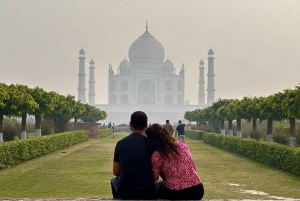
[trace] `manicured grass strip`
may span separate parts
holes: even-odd
[[[112,177],[112,165],[113,153],[116,142],[129,134],[115,134],[104,138],[94,139],[66,148],[24,163],[20,165],[6,169],[0,171],[0,198],[111,198],[110,181]],[[259,195],[254,195],[241,193],[241,190],[253,190],[262,191],[272,196],[282,196],[288,198],[300,198],[300,190],[299,192],[300,181],[299,177],[271,168],[261,164],[214,147],[197,140],[187,139],[186,141],[190,148],[197,167],[198,172],[201,176],[205,189],[204,199],[271,199],[270,197]],[[239,184],[241,186],[231,186],[227,183]]]

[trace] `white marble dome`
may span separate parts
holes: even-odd
[[[164,48],[161,43],[157,40],[146,30],[146,32],[136,40],[133,42],[129,49],[129,58],[130,62],[148,63],[148,62],[152,63],[153,62],[158,62],[162,63],[164,60],[165,56],[165,52]]]
[[[166,68],[174,68],[174,66],[172,62],[168,59],[164,62],[163,67]]]
[[[122,68],[130,68],[131,66],[129,61],[125,58],[122,62],[121,62],[119,67]]]

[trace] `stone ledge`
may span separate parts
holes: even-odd
[[[23,199],[6,199],[0,198],[0,201],[107,201],[118,200],[116,199],[110,199],[102,198],[104,199],[98,198],[85,198],[67,199],[57,199],[53,198],[45,199],[29,199],[25,198]],[[300,201],[300,199],[292,199],[268,200],[261,200],[241,199],[242,200],[236,199],[212,199],[210,200],[201,200],[204,201]],[[152,200],[155,201],[163,201],[158,199],[159,200]],[[133,200],[136,201],[143,201],[141,200]],[[179,200],[182,201],[188,201],[186,200]],[[149,201],[148,199],[147,201]]]

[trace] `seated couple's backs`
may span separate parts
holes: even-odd
[[[197,174],[195,165],[188,147],[184,142],[175,140],[172,136],[172,134],[158,124],[153,124],[148,127],[147,120],[147,116],[143,111],[138,111],[131,114],[130,125],[132,134],[117,142],[114,153],[113,172],[115,176],[111,181],[112,193],[114,198],[127,199],[138,199],[142,200],[157,199],[167,199],[198,200],[202,199],[204,193],[204,189],[199,175]],[[158,177],[162,178],[161,182]]]

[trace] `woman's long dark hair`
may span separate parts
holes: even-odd
[[[151,126],[147,128],[146,133],[148,141],[148,146],[151,152],[151,154],[156,151],[165,156],[168,157],[168,153],[175,153],[178,155],[179,155],[178,148],[176,141],[167,130],[163,128],[158,124],[152,124]]]

